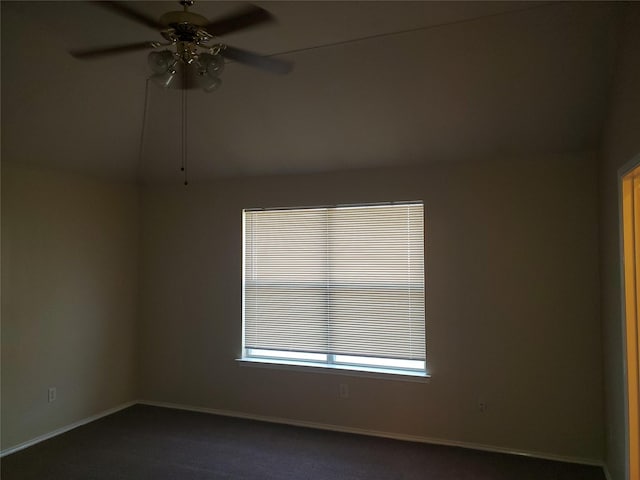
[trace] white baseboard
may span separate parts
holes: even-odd
[[[341,432],[423,443],[459,447],[476,450],[524,456],[557,461],[602,467],[607,475],[606,468],[602,461],[592,459],[551,454],[542,452],[520,450],[496,446],[428,437],[400,434],[328,424],[295,420],[283,418],[250,414],[241,412],[224,410],[154,401],[141,400],[137,403],[146,405],[214,414],[224,416],[248,419],[281,424]]]
[[[125,403],[72,423],[19,444],[0,451],[0,458],[31,446],[59,435],[86,424],[134,405],[139,402],[132,401]]]

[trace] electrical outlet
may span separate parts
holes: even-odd
[[[57,392],[56,387],[50,387],[48,390],[48,402],[50,403],[55,401],[57,397]]]
[[[487,405],[486,401],[482,400],[479,400],[478,403],[478,411],[482,413],[485,413],[487,409]]]
[[[340,384],[339,387],[339,397],[342,398],[348,398],[349,396],[349,388],[348,384]]]

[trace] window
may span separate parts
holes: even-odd
[[[244,210],[243,337],[243,359],[262,362],[317,366],[379,372],[424,375],[426,370],[424,295],[424,218],[422,202],[293,209]]]

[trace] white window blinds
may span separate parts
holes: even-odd
[[[362,206],[266,210],[248,210],[244,212],[244,352],[251,349],[324,354],[329,358],[336,356],[351,356],[425,361],[424,268],[424,231],[422,203]]]

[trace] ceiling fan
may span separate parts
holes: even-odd
[[[165,41],[149,41],[70,51],[71,55],[79,59],[91,59],[149,49],[156,49],[149,54],[148,63],[154,73],[151,79],[165,88],[185,89],[199,87],[210,93],[222,84],[219,76],[224,68],[225,59],[231,60],[277,74],[285,74],[290,72],[293,65],[289,62],[231,46],[219,42],[218,37],[230,33],[273,21],[274,17],[267,11],[255,5],[247,5],[219,19],[211,20],[188,10],[194,4],[194,0],[179,0],[184,10],[167,12],[157,20],[142,13],[119,1],[101,1],[95,3],[113,12],[159,32]]]

